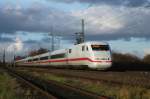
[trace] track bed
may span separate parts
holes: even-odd
[[[31,86],[38,87],[36,88],[42,91],[46,93],[44,94],[47,95],[47,96],[52,98],[53,99],[77,99],[81,98],[86,99],[108,99],[110,98],[105,96],[101,96],[97,94],[96,94],[83,90],[67,85],[61,83],[57,83],[59,82],[49,80],[47,81],[41,78],[37,77],[33,76],[35,75],[30,75],[26,73],[20,72],[13,69],[5,68],[9,71],[8,72],[12,74],[18,78],[20,78],[22,80],[27,81],[25,82],[29,83],[33,85]]]

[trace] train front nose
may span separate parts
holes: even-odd
[[[112,62],[110,61],[101,61],[101,62],[96,64],[96,69],[100,70],[104,70],[111,67],[112,66]]]
[[[110,61],[97,61],[89,65],[88,65],[90,69],[101,70],[105,70],[111,67],[112,65],[111,59]]]
[[[104,52],[100,54],[96,56],[96,54],[94,59],[95,61],[95,68],[101,70],[103,70],[111,67],[112,65],[112,61],[109,53],[104,53]]]

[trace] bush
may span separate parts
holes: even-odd
[[[150,54],[145,56],[144,55],[143,62],[150,64]]]
[[[128,54],[123,54],[114,52],[112,55],[113,61],[113,62],[126,63],[131,63],[140,62],[141,61],[137,56],[130,54],[126,53]]]
[[[150,56],[145,56],[143,60],[134,55],[130,54],[126,53],[128,54],[117,53],[115,51],[112,55],[113,62],[113,66],[109,69],[114,70],[122,70],[120,71],[124,70],[122,71],[127,70],[144,70],[149,71],[150,69],[150,67],[148,63],[147,65],[148,61],[150,64]]]

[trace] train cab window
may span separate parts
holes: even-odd
[[[108,51],[109,50],[109,46],[107,45],[91,45],[92,49],[92,50],[99,51]]]
[[[71,53],[71,49],[69,49],[69,53]]]
[[[82,46],[82,51],[86,50],[85,49],[85,46]]]

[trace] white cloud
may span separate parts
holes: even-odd
[[[150,54],[150,48],[146,48],[145,50],[144,48],[144,55]]]
[[[85,20],[85,26],[86,36],[90,38],[90,40],[93,38],[98,37],[102,37],[100,40],[109,40],[124,39],[128,39],[128,40],[133,37],[138,38],[146,38],[150,39],[149,33],[150,29],[149,27],[150,23],[150,9],[142,6],[138,7],[117,6],[104,4],[100,4],[95,6],[92,6],[86,9],[82,10],[75,10],[72,12],[64,12],[61,10],[55,9],[45,6],[38,4],[40,5],[35,5],[32,7],[25,8],[8,6],[1,7],[0,12],[0,32],[3,33],[14,33],[19,31],[32,32],[47,32],[51,32],[52,29],[55,33],[64,33],[60,35],[66,36],[74,34],[73,33],[81,31],[80,21],[83,17]],[[50,28],[53,27],[53,29]]]
[[[100,5],[102,6],[97,6],[91,7],[82,11],[76,11],[72,12],[72,15],[80,19],[84,18],[87,24],[86,23],[86,27],[89,31],[93,31],[93,33],[99,32],[104,33],[104,32],[106,33],[107,32],[108,33],[112,31],[115,31],[123,27],[124,23],[123,25],[123,19],[121,18],[117,18],[118,14],[116,11],[118,9],[114,9],[110,6],[106,5]]]
[[[8,52],[18,52],[22,51],[23,47],[23,43],[21,39],[18,37],[17,36],[15,42],[9,45],[7,49]]]
[[[139,38],[143,37],[145,38],[149,38],[149,34],[150,28],[148,27],[150,22],[150,18],[149,20],[150,14],[150,9],[145,7],[131,7],[119,6],[119,7],[108,5],[100,5],[98,6],[93,6],[87,9],[72,12],[72,16],[74,16],[79,19],[80,19],[84,18],[86,22],[86,29],[88,33],[86,34],[96,34],[100,36],[108,36],[108,39],[112,39],[117,38],[117,39],[124,38],[138,37]]]
[[[20,38],[17,37],[16,39],[16,43],[13,45],[15,45],[15,49],[18,51],[21,51],[23,47],[23,44]]]

